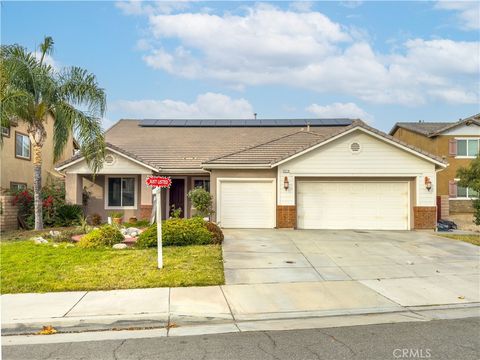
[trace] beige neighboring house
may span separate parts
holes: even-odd
[[[472,189],[457,186],[458,179],[457,172],[459,168],[468,166],[479,153],[480,149],[480,114],[476,114],[454,122],[397,122],[390,133],[393,137],[431,153],[443,159],[449,163],[448,169],[437,174],[437,189],[439,217],[453,220],[466,229],[480,230],[480,227],[474,225],[472,199],[478,198],[479,194]]]
[[[27,133],[27,126],[23,121],[12,122],[10,128],[2,127],[1,130],[3,143],[1,149],[0,178],[1,178],[0,187],[1,192],[0,197],[1,208],[0,221],[0,228],[3,230],[17,228],[17,220],[16,209],[11,206],[11,199],[8,195],[10,190],[16,190],[33,187],[33,171],[32,148],[31,142]],[[53,156],[53,119],[48,119],[46,125],[47,137],[42,152],[43,163],[42,166],[42,185],[53,179],[64,179],[63,175],[56,171]],[[78,147],[73,138],[67,142],[67,144],[60,160],[70,159]]]
[[[27,125],[21,121],[14,123],[8,128],[1,127],[3,142],[1,150],[1,182],[0,186],[2,191],[9,190],[15,190],[26,187],[33,188],[33,170],[32,147],[27,131]],[[42,166],[42,186],[51,178],[63,178],[62,174],[58,173],[55,169],[55,164],[53,156],[53,120],[49,119],[46,123],[46,127],[47,137],[42,152],[43,163]],[[72,138],[67,144],[59,161],[63,161],[72,157],[77,146]]]
[[[106,132],[107,150],[104,166],[94,178],[82,155],[78,155],[58,165],[57,169],[66,175],[67,200],[80,205],[82,198],[82,191],[85,187],[91,194],[87,210],[89,214],[98,213],[105,220],[110,210],[122,211],[125,217],[149,218],[152,208],[152,191],[144,182],[151,175],[171,176],[172,187],[162,190],[163,217],[167,217],[172,207],[181,208],[183,217],[192,216],[191,204],[187,197],[188,191],[196,187],[203,187],[212,194],[214,201],[214,220],[224,228],[362,229],[392,230],[433,229],[436,224],[436,173],[446,168],[447,163],[439,157],[411,146],[373,128],[358,120],[346,119],[274,119],[270,120],[120,120]]]

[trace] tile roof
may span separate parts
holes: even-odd
[[[443,132],[455,127],[461,125],[465,123],[472,122],[480,126],[480,114],[476,114],[474,115],[456,122],[397,122],[394,126],[390,132],[392,136],[398,128],[403,128],[426,136],[431,137],[439,135]]]
[[[138,159],[160,169],[200,169],[205,161],[271,141],[297,132],[306,126],[246,127],[177,127],[173,126],[167,127],[145,127],[139,126],[140,120],[120,120],[106,132],[106,141],[111,144],[131,154],[135,154]],[[346,126],[310,126],[311,132],[316,134],[323,135],[335,132]]]
[[[258,164],[273,165],[305,150],[316,145],[318,145],[330,139],[355,128],[362,128],[407,148],[419,153],[441,164],[447,164],[443,159],[397,139],[391,136],[367,125],[363,122],[358,120],[352,123],[352,125],[329,132],[330,133],[317,134],[305,131],[301,131],[261,144],[217,158],[206,161],[204,164],[207,169],[209,165],[244,164]]]
[[[276,163],[356,127],[361,127],[422,154],[440,163],[445,163],[442,159],[418,149],[382,132],[368,126],[360,120],[350,121],[351,125],[345,126],[311,126],[309,130],[306,126],[264,127],[178,127],[174,126],[152,127],[139,126],[139,120],[120,120],[105,133],[108,147],[159,171],[166,170],[201,170],[209,166],[227,164],[271,165]],[[69,160],[57,165],[57,169],[83,156],[77,155]]]

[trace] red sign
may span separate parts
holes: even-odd
[[[146,182],[147,186],[164,188],[168,188],[171,186],[172,182],[171,178],[169,177],[151,176],[146,179]]]

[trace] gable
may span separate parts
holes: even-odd
[[[469,124],[469,125],[465,124],[461,126],[456,127],[441,133],[441,134],[438,135],[453,136],[480,136],[480,126],[474,123]]]
[[[110,165],[105,161],[103,168],[96,173],[101,175],[104,174],[151,174],[152,170],[148,169],[147,167],[136,162],[120,154],[107,149],[105,157],[113,157],[113,161]],[[85,160],[83,158],[66,168],[64,172],[66,173],[79,174],[91,174],[92,170],[88,166]]]
[[[335,140],[292,159],[280,165],[282,169],[293,171],[298,175],[303,174],[307,175],[312,174],[345,175],[358,174],[356,175],[415,174],[425,171],[435,171],[435,165],[430,161],[373,136],[362,131],[356,130]],[[356,142],[360,148],[357,152],[352,151],[351,147]]]

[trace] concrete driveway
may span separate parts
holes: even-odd
[[[402,286],[401,279],[410,279],[443,276],[442,281],[455,282],[455,275],[464,281],[479,275],[479,247],[466,243],[437,236],[431,233],[399,231],[338,231],[316,230],[264,230],[230,229],[225,231],[225,241],[223,247],[226,284],[254,284],[333,281],[346,281],[357,280],[372,287],[378,279],[395,280],[391,286]],[[382,287],[387,283],[383,280]]]

